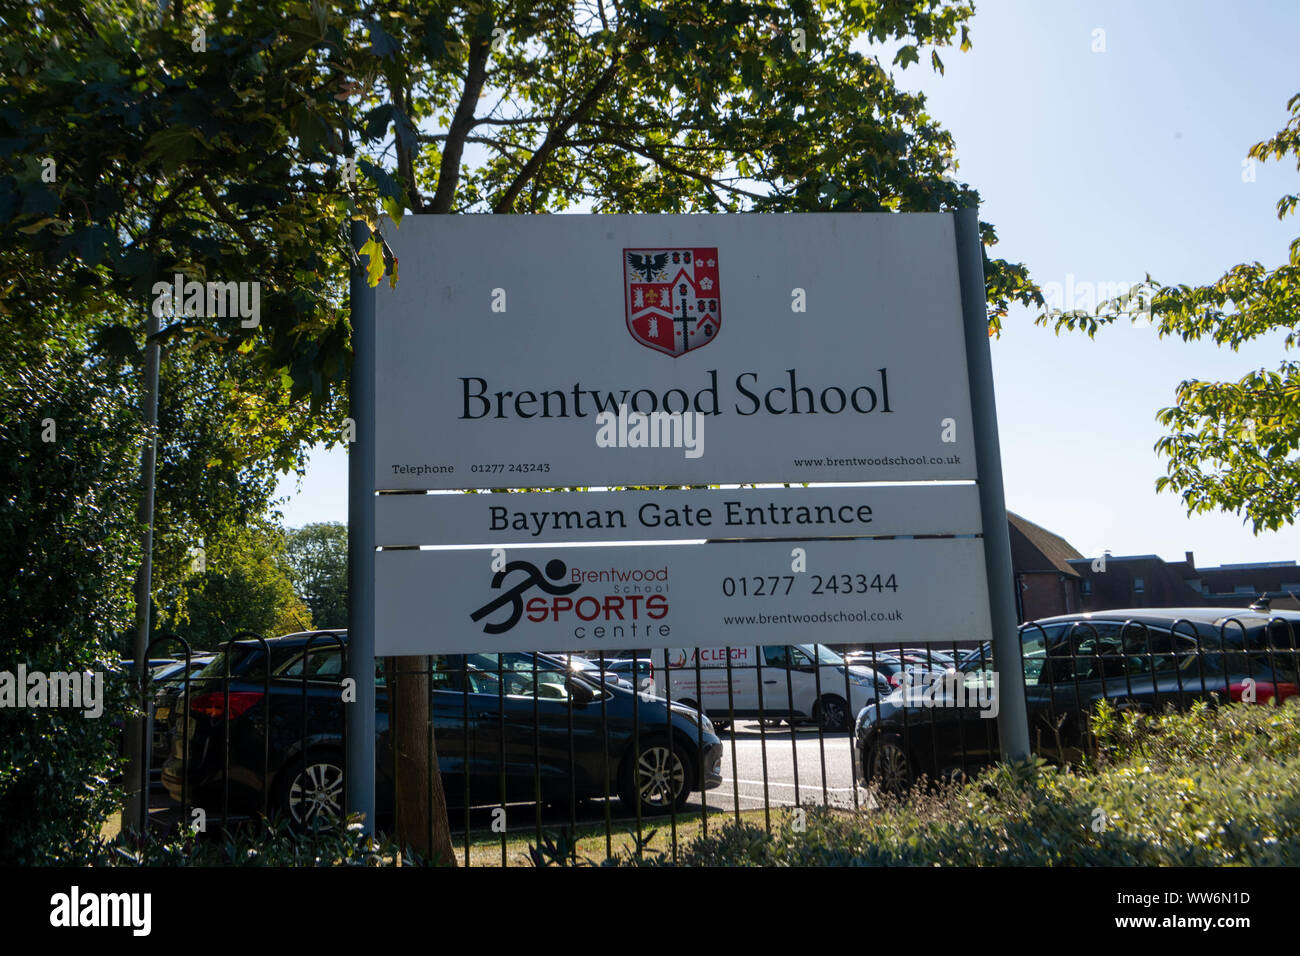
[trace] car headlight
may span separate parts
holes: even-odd
[[[876,712],[877,708],[874,703],[865,707],[858,713],[855,724],[855,734],[862,729],[862,727],[872,722],[876,719]]]

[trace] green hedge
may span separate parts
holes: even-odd
[[[971,783],[921,791],[861,814],[807,807],[804,826],[791,812],[770,835],[759,827],[732,824],[690,844],[679,857],[683,865],[827,866],[1021,865],[1025,866],[1300,865],[1300,708],[1294,700],[1282,708],[1240,705],[1217,709],[1200,705],[1188,713],[1144,716],[1103,712],[1097,724],[1101,755],[1083,768],[1050,767],[1039,761],[993,769]]]
[[[283,822],[269,825],[247,825],[224,837],[198,836],[192,833],[136,845],[127,838],[99,842],[80,863],[85,865],[129,867],[134,866],[244,866],[377,867],[398,865],[411,866],[428,865],[410,849],[400,852],[398,845],[388,840],[373,840],[365,835],[358,817],[346,826],[314,832],[295,832]]]
[[[0,707],[0,864],[72,863],[89,852],[103,822],[121,803],[113,783],[127,694],[125,680],[114,676],[117,641],[132,623],[132,578],[138,562],[137,524],[140,418],[121,375],[88,359],[80,343],[56,340],[34,341],[0,331],[0,580],[0,670],[15,674],[21,663],[31,672],[88,671],[104,673],[105,711],[97,720],[70,709]]]

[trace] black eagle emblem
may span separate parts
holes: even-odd
[[[644,255],[633,253],[628,253],[628,261],[633,270],[644,274],[645,282],[651,282],[655,274],[663,272],[667,264],[669,253],[663,253],[656,255]]]

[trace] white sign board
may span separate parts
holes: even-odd
[[[933,487],[910,485],[750,489],[710,489],[601,492],[387,494],[376,498],[376,544],[387,547],[434,545],[535,545],[556,543],[742,539],[778,539],[869,536],[979,534],[980,530],[978,490],[973,484]]]
[[[802,215],[698,215],[408,216],[387,238],[400,261],[401,280],[376,290],[375,487],[380,490],[795,482],[975,479],[976,467],[953,217],[946,214],[810,214]]]
[[[397,655],[514,650],[587,650],[612,654],[636,648],[649,648],[801,643],[903,643],[987,640],[992,636],[981,538],[964,537],[923,540],[853,540],[516,549],[496,569],[490,550],[395,550],[376,553],[376,654]]]

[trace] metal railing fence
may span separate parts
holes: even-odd
[[[397,740],[422,739],[425,765],[438,768],[459,863],[509,865],[533,847],[571,850],[580,835],[588,857],[642,851],[653,831],[666,831],[664,854],[676,861],[685,840],[731,821],[749,820],[772,832],[775,810],[823,805],[849,812],[873,812],[884,793],[945,779],[968,779],[999,759],[995,719],[998,681],[989,645],[954,641],[907,647],[782,645],[594,653],[489,653],[394,659],[395,667],[377,668],[376,752],[380,833],[394,832],[397,786],[407,786],[412,760],[402,760]],[[143,785],[152,794],[135,829],[150,839],[195,826],[210,833],[281,818],[296,828],[336,824],[343,808],[347,640],[343,632],[323,631],[270,640],[242,631],[207,658],[174,633],[157,637],[147,650],[179,649],[175,673],[158,680],[146,674]],[[1103,699],[1122,711],[1185,710],[1196,701],[1277,704],[1300,692],[1297,622],[1274,614],[1265,623],[1099,619],[1029,622],[1019,628],[1033,750],[1052,761],[1073,763],[1096,750],[1090,720]],[[393,681],[428,686],[429,704],[404,715]],[[433,846],[434,812],[426,812],[427,846]],[[412,737],[403,720],[419,720]]]

